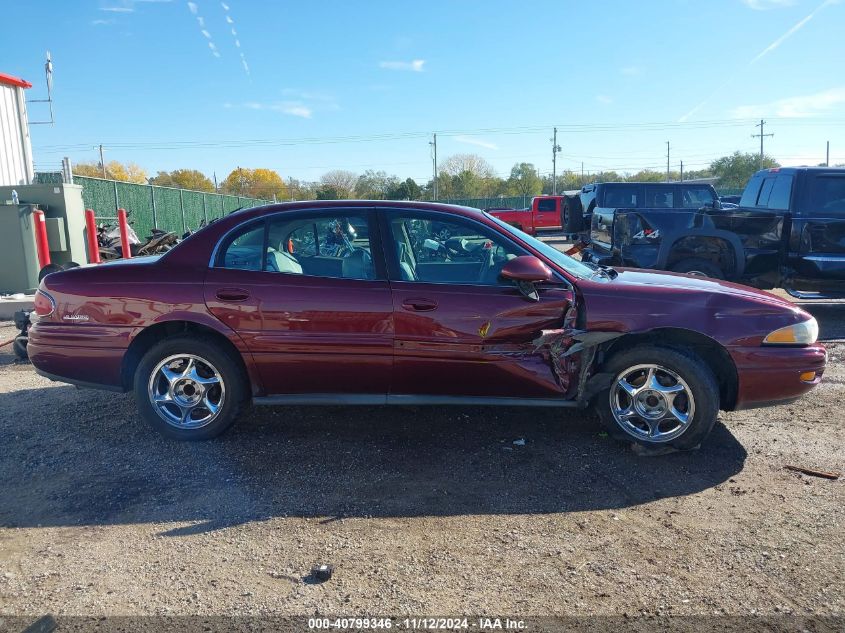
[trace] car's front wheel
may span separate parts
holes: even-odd
[[[719,388],[712,371],[701,359],[690,353],[678,349],[652,346],[639,346],[612,356],[602,371],[614,376],[610,387],[597,395],[596,406],[602,422],[617,439],[636,442],[648,446],[670,446],[683,450],[694,449],[706,438],[714,426],[719,410]]]
[[[142,358],[135,373],[134,392],[141,416],[163,435],[180,440],[201,440],[216,437],[229,428],[238,417],[248,394],[246,376],[234,356],[213,341],[202,337],[179,335],[164,340],[153,346]]]

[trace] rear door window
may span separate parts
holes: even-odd
[[[645,208],[672,208],[676,206],[674,199],[674,193],[675,187],[667,186],[652,185],[645,187]]]
[[[607,208],[635,208],[639,207],[640,189],[637,185],[623,185],[617,186],[605,186],[603,193],[604,202],[601,206]]]
[[[808,185],[807,200],[805,206],[807,211],[834,217],[845,217],[845,176],[829,174],[820,174],[810,179]]]
[[[687,208],[698,209],[707,206],[713,206],[715,202],[713,191],[709,187],[699,186],[684,186],[682,189],[682,207]]]
[[[550,212],[556,211],[556,199],[538,199],[537,210],[540,212]]]

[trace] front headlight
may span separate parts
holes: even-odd
[[[810,345],[816,342],[819,330],[817,322],[815,318],[810,318],[809,320],[775,330],[766,336],[763,341],[763,345]]]

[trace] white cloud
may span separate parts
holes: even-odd
[[[767,116],[775,116],[785,118],[805,118],[818,116],[834,109],[838,106],[845,103],[845,86],[808,95],[796,96],[777,100],[767,104],[753,105],[744,105],[736,108],[730,113],[736,118],[755,118]]]
[[[635,66],[627,66],[620,69],[621,74],[628,76],[638,76],[643,73],[643,69],[639,66]]]
[[[115,6],[111,7],[101,7],[100,11],[119,13],[130,13],[134,11],[134,8],[130,6]]]
[[[285,101],[281,102],[270,103],[250,102],[243,103],[243,107],[253,110],[266,111],[274,111],[289,115],[308,119],[312,118],[313,110],[303,103],[294,101]]]
[[[457,142],[476,146],[481,147],[488,149],[494,150],[498,150],[498,146],[491,142],[485,140],[463,135],[454,136],[454,140]]]
[[[770,44],[750,61],[742,70],[745,70],[776,49],[811,20],[817,13],[830,5],[838,3],[841,0],[825,0],[814,10],[804,18],[796,23],[785,33]],[[719,93],[720,95],[726,87],[738,76],[741,71],[735,71],[708,96],[680,118],[678,122],[685,122]]]
[[[383,61],[379,62],[379,67],[385,69],[402,71],[423,72],[424,68],[425,60],[413,60],[409,62],[401,61]]]
[[[91,24],[96,26],[103,25],[113,24],[115,20],[107,19],[109,20],[101,19],[96,19],[91,22]]]
[[[595,97],[597,102],[604,105],[608,105],[614,102],[612,98],[608,96],[603,94],[600,94]]]
[[[753,10],[767,10],[775,8],[781,8],[795,5],[795,0],[741,0],[742,3]]]
[[[189,9],[193,15],[197,15],[198,11],[198,5],[195,3],[190,1],[186,3]]]

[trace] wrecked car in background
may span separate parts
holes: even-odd
[[[656,208],[647,195],[659,185],[645,186],[645,205],[636,203],[643,200],[643,193],[631,188],[626,199],[608,208],[597,208],[593,214],[589,247],[582,252],[582,259],[595,263],[691,273],[719,279],[729,279],[762,289],[782,288],[794,296],[804,298],[842,298],[845,293],[845,169],[822,167],[767,168],[757,172],[748,183],[738,206],[717,205],[705,189],[691,185],[675,185],[688,188],[680,200],[681,189],[676,190],[674,209]]]
[[[793,400],[819,384],[826,362],[826,350],[816,342],[818,327],[811,315],[769,294],[729,283],[683,275],[608,268],[581,263],[493,217],[474,209],[429,203],[342,201],[314,201],[273,205],[237,212],[195,233],[167,254],[57,272],[43,279],[34,304],[37,318],[30,330],[29,355],[38,372],[55,380],[134,393],[142,416],[166,436],[182,439],[208,439],[221,433],[233,423],[246,404],[423,405],[593,406],[614,435],[643,444],[693,448],[709,434],[719,412]]]

